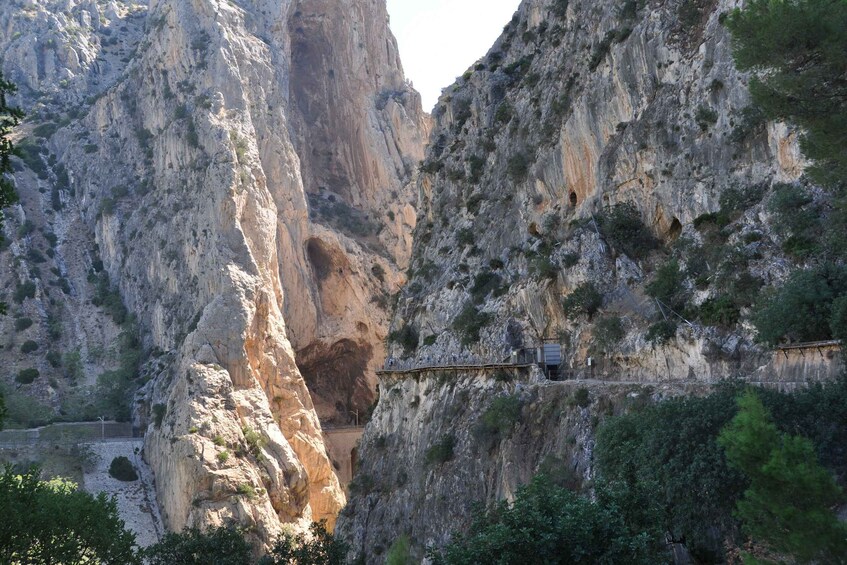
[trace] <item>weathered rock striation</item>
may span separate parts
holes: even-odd
[[[762,286],[781,282],[795,264],[784,252],[767,204],[776,183],[806,182],[795,133],[782,124],[766,123],[749,110],[748,76],[736,71],[722,15],[737,5],[727,1],[590,2],[579,0],[525,0],[489,53],[445,91],[433,113],[434,127],[418,185],[420,206],[409,275],[392,323],[391,369],[433,364],[454,365],[508,361],[512,352],[550,340],[561,344],[563,359],[557,377],[583,381],[550,382],[537,372],[509,378],[501,372],[436,370],[386,374],[380,386],[380,402],[364,435],[360,468],[337,529],[355,554],[374,564],[400,535],[409,535],[416,556],[469,525],[470,504],[507,498],[540,469],[573,472],[575,482],[591,477],[593,433],[600,418],[668,395],[702,393],[720,379],[736,376],[785,388],[835,372],[837,354],[806,364],[798,353],[776,355],[755,344],[745,313]],[[648,285],[670,261],[677,261],[690,312],[661,303],[648,296]],[[609,217],[633,209],[626,222],[645,226],[653,242],[615,241]],[[709,323],[705,304],[736,292],[741,316]],[[670,328],[670,334],[650,340],[650,327]]]
[[[130,341],[141,357],[146,385],[131,410],[146,429],[145,455],[154,470],[163,517],[171,529],[236,521],[268,543],[284,522],[300,527],[325,518],[331,525],[345,501],[323,445],[318,416],[345,421],[353,410],[365,411],[373,400],[373,368],[383,363],[382,343],[388,327],[387,298],[403,281],[415,220],[412,173],[421,156],[428,125],[417,94],[405,82],[383,2],[155,0],[151,2],[18,0],[0,7],[4,74],[21,86],[20,100],[36,126],[22,129],[30,143],[15,178],[23,200],[8,226],[22,234],[2,256],[11,287],[25,285],[12,310],[34,322],[22,331],[43,345],[26,356],[4,347],[6,366],[39,368],[40,375],[24,390],[74,417],[68,399],[82,397],[103,370],[129,366],[118,349]],[[133,388],[132,376],[114,384],[118,396]],[[75,388],[68,382],[68,353],[79,375]],[[100,374],[101,389],[119,372]],[[53,326],[65,329],[56,340],[47,335]]]
[[[735,373],[748,373],[767,363],[768,356],[752,344],[750,328],[742,325],[720,328],[684,322],[681,316],[646,296],[645,287],[668,254],[678,256],[683,271],[715,245],[696,219],[719,210],[729,194],[737,197],[730,224],[719,236],[722,254],[738,259],[731,265],[721,257],[689,292],[697,305],[718,294],[741,273],[756,285],[780,281],[791,268],[768,222],[767,197],[771,184],[799,180],[804,164],[794,133],[784,125],[756,121],[749,116],[748,76],[735,71],[722,15],[734,6],[725,2],[629,2],[623,5],[525,1],[490,52],[445,92],[435,109],[432,139],[418,184],[421,202],[409,283],[403,291],[393,325],[399,337],[391,352],[396,357],[445,361],[453,355],[502,360],[515,348],[537,346],[543,338],[563,342],[568,372],[586,373],[586,358],[592,355],[604,364],[606,376],[651,380],[657,375],[713,380]],[[599,221],[621,203],[631,203],[664,252],[637,256],[611,242]],[[603,295],[601,316],[587,319],[563,308],[563,298],[588,281]],[[647,325],[664,315],[680,322],[676,337],[662,347],[654,347],[643,338]],[[625,335],[613,348],[597,346],[594,328],[604,315],[620,316]]]

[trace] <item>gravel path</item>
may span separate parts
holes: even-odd
[[[162,522],[157,505],[152,471],[142,459],[140,452],[143,446],[143,439],[128,439],[121,441],[98,442],[87,444],[95,455],[96,463],[84,472],[83,488],[93,494],[104,492],[110,496],[115,495],[120,516],[125,521],[127,528],[136,533],[138,543],[142,548],[157,543],[163,531]],[[134,465],[141,479],[131,482],[123,482],[109,476],[108,470],[113,458],[121,455],[126,456]]]

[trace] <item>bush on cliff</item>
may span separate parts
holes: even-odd
[[[665,530],[670,538],[683,543],[696,559],[705,563],[722,562],[725,541],[741,542],[739,524],[734,515],[736,504],[749,484],[749,479],[737,468],[730,466],[717,440],[719,433],[739,411],[735,400],[743,390],[743,384],[728,382],[720,385],[715,392],[705,398],[679,398],[666,401],[638,412],[610,419],[598,430],[595,452],[598,482],[609,485],[622,495],[618,498],[627,520],[633,528],[655,525]],[[762,389],[758,393],[780,430],[809,438],[821,463],[840,477],[847,477],[847,377],[825,385],[817,384],[791,394]]]
[[[628,202],[615,205],[611,210],[600,217],[600,227],[605,238],[615,249],[635,259],[644,258],[649,252],[657,247],[658,243],[656,239],[643,223],[640,213],[634,204]]]
[[[742,530],[756,543],[765,547],[769,553],[792,556],[800,563],[847,563],[847,525],[841,522],[833,510],[843,499],[843,494],[830,473],[818,463],[812,442],[801,436],[780,433],[756,393],[749,390],[737,400],[739,412],[720,434],[717,441],[725,451],[730,466],[741,471],[749,480],[749,486],[737,504],[735,516],[743,522]],[[744,561],[752,561],[753,555],[745,554]]]
[[[453,541],[441,551],[431,549],[429,556],[435,565],[467,565],[483,563],[517,564],[530,563],[565,564],[576,563],[607,563],[650,564],[662,562],[659,539],[655,532],[638,532],[629,529],[622,514],[614,502],[602,493],[595,503],[555,484],[543,476],[538,476],[527,485],[520,488],[513,503],[502,501],[476,514],[468,534],[454,534]]]
[[[804,342],[831,339],[835,333],[842,330],[839,320],[843,297],[847,296],[847,268],[831,264],[825,264],[818,267],[806,270],[800,270],[793,272],[783,286],[768,294],[764,294],[756,306],[753,321],[758,331],[758,340],[774,346],[781,341]]]
[[[139,479],[134,467],[127,457],[123,456],[120,456],[113,458],[109,468],[109,475],[118,480],[126,482],[131,482]]]
[[[102,493],[96,497],[80,489],[73,483],[62,478],[45,481],[40,480],[40,471],[36,466],[21,474],[8,465],[0,476],[0,506],[4,513],[4,519],[0,520],[0,563],[79,563],[140,564],[135,547],[135,535],[127,530],[119,516],[115,500]]]

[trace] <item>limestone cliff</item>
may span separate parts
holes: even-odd
[[[146,430],[145,455],[154,470],[162,513],[170,529],[236,520],[267,543],[284,523],[302,527],[312,520],[333,519],[345,502],[323,445],[318,416],[346,421],[352,410],[365,411],[373,399],[373,368],[382,363],[388,296],[401,285],[415,221],[411,175],[422,153],[427,126],[418,95],[405,82],[383,2],[160,0],[141,2],[54,0],[16,0],[0,7],[4,74],[21,86],[20,103],[29,111],[24,158],[15,177],[23,201],[9,226],[12,244],[3,254],[5,284],[13,280],[15,317],[2,321],[4,334],[40,344],[36,350],[19,351],[14,340],[2,353],[11,369],[37,368],[40,374],[20,391],[74,417],[74,402],[90,401],[94,382],[120,396],[147,381],[131,412]],[[31,324],[16,333],[12,325],[25,316]],[[132,369],[143,361],[140,380]]]
[[[416,378],[386,378],[380,385],[380,402],[362,440],[360,469],[351,486],[351,499],[340,516],[337,533],[351,545],[351,553],[369,563],[382,563],[387,550],[400,535],[409,536],[414,557],[422,558],[428,546],[438,547],[447,542],[454,531],[468,526],[475,505],[513,497],[518,487],[528,482],[540,470],[555,474],[555,478],[577,489],[591,477],[595,429],[600,420],[667,397],[704,392],[706,387],[699,383],[673,383],[652,385],[550,382],[535,368],[494,373],[429,371]]]
[[[837,369],[835,353],[809,363],[793,353],[775,354],[756,345],[745,315],[761,288],[782,281],[794,263],[782,250],[767,204],[776,183],[802,182],[803,162],[793,132],[783,124],[765,123],[751,111],[747,76],[735,71],[723,16],[736,2],[685,0],[616,3],[575,0],[525,0],[489,53],[445,91],[434,111],[434,129],[418,182],[419,214],[409,275],[392,323],[389,370],[418,366],[509,361],[512,352],[553,341],[562,346],[563,362],[556,376],[569,382],[548,382],[538,372],[515,376],[489,371],[473,374],[435,369],[412,374],[386,373],[379,404],[363,438],[362,462],[338,531],[368,563],[379,563],[392,541],[407,533],[418,557],[428,544],[441,545],[450,533],[468,526],[470,504],[507,498],[539,469],[573,472],[575,481],[591,477],[593,434],[598,419],[643,401],[704,390],[720,379],[733,376],[790,387],[811,378],[825,378]],[[645,291],[660,269],[675,260],[690,312],[652,300]],[[741,315],[722,321],[704,314],[717,298],[733,292]],[[643,242],[615,239],[615,214],[646,228]],[[660,340],[649,334],[657,323],[672,330]]]
[[[658,268],[672,256],[691,277],[685,290],[695,308],[731,287],[750,294],[784,277],[790,266],[770,225],[766,204],[772,183],[798,180],[804,165],[793,133],[783,125],[758,121],[749,112],[748,77],[734,70],[728,33],[720,22],[733,3],[690,0],[623,4],[527,0],[522,5],[490,52],[444,93],[434,111],[435,127],[418,186],[421,201],[409,284],[404,288],[394,320],[393,357],[443,361],[458,357],[501,360],[516,348],[537,346],[543,338],[563,343],[568,374],[587,374],[586,358],[594,356],[596,370],[611,378],[639,379],[695,377],[710,380],[733,374],[754,372],[769,360],[753,343],[749,327],[733,321],[716,327],[649,299],[644,290]],[[625,202],[657,240],[658,252],[635,253],[609,237],[603,221]],[[602,298],[600,313],[592,317],[563,307],[563,300],[584,283],[592,283]],[[676,335],[662,345],[645,340],[647,327],[664,317],[679,322]],[[595,331],[611,317],[622,331],[611,344]],[[727,225],[712,229],[709,214],[726,209]]]

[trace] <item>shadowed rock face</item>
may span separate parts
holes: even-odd
[[[138,423],[146,428],[145,454],[155,473],[162,514],[170,529],[237,521],[266,543],[278,534],[281,522],[300,527],[324,517],[332,524],[345,499],[326,455],[317,414],[298,363],[314,385],[322,414],[340,421],[373,402],[373,369],[384,358],[381,343],[387,331],[386,297],[402,284],[415,220],[410,173],[422,153],[427,126],[418,95],[405,84],[382,2],[328,2],[173,0],[99,5],[94,2],[22,0],[0,5],[0,23],[21,32],[0,38],[6,76],[22,85],[21,102],[39,118],[57,125],[39,141],[44,147],[15,174],[23,205],[11,213],[10,232],[31,220],[38,235],[20,239],[2,253],[11,283],[35,280],[35,293],[16,306],[36,320],[29,333],[46,339],[51,318],[67,328],[56,348],[78,352],[89,384],[115,361],[93,354],[116,345],[120,328],[90,301],[97,291],[88,280],[91,270],[105,272],[136,321],[148,360],[143,367],[147,383],[134,406]],[[44,374],[26,392],[60,405],[72,394],[60,368],[51,366],[45,348],[24,361],[3,351],[13,368],[34,363]],[[46,270],[26,258],[44,233],[52,233],[50,263],[69,291],[52,288]],[[28,47],[39,45],[33,61]]]

